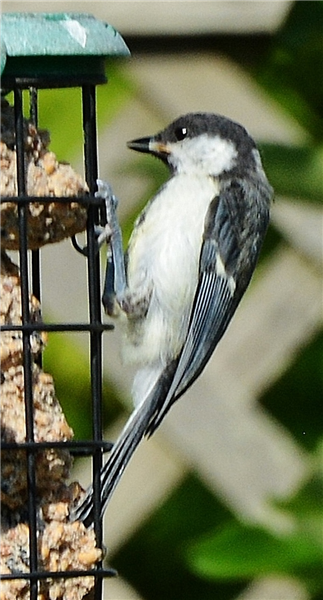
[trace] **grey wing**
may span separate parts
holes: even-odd
[[[223,335],[235,311],[236,305],[233,287],[227,277],[208,271],[201,274],[187,338],[183,348],[174,381],[175,386],[172,391],[174,396],[174,401],[179,398],[201,373],[218,343]]]
[[[201,373],[218,343],[224,334],[231,319],[252,276],[266,231],[269,218],[269,203],[272,189],[263,189],[261,195],[254,186],[246,185],[245,181],[235,180],[223,188],[219,196],[212,200],[206,217],[200,258],[198,282],[191,313],[186,340],[177,361],[177,365],[167,392],[160,400],[146,430],[149,435],[156,429],[173,403],[179,398]]]
[[[235,282],[232,275],[226,272],[226,257],[231,263],[235,261],[237,242],[234,228],[230,227],[230,215],[217,197],[211,205],[206,219],[206,223],[200,258],[199,277],[191,314],[187,337],[179,358],[177,366],[167,396],[151,420],[146,433],[151,434],[158,426],[174,401],[178,399],[200,374],[225,331],[237,305],[237,298],[235,294]]]

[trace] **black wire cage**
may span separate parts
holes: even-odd
[[[102,336],[111,326],[102,321],[100,259],[96,239],[96,225],[105,225],[105,209],[103,200],[95,196],[98,167],[96,121],[96,85],[106,83],[105,58],[109,56],[127,56],[129,51],[119,34],[111,27],[87,15],[55,14],[11,14],[2,15],[2,38],[4,45],[1,62],[2,72],[1,90],[4,97],[10,90],[13,104],[11,108],[13,125],[11,150],[16,156],[16,195],[1,197],[2,207],[13,206],[16,228],[16,241],[19,260],[18,274],[21,314],[18,320],[4,318],[1,325],[3,340],[18,338],[21,345],[21,364],[25,435],[23,441],[18,441],[6,432],[6,422],[2,424],[2,450],[5,465],[21,463],[26,471],[26,495],[22,507],[3,505],[3,530],[27,525],[27,546],[21,571],[14,560],[14,550],[9,547],[6,567],[0,576],[4,583],[15,581],[17,586],[16,598],[48,598],[50,582],[70,581],[91,576],[91,585],[77,597],[90,597],[98,600],[102,598],[103,578],[114,575],[114,571],[103,568],[101,554],[91,567],[74,568],[69,564],[67,568],[45,568],[40,553],[40,530],[45,526],[40,522],[37,471],[40,458],[45,451],[59,452],[68,450],[71,454],[86,453],[92,456],[94,499],[94,531],[96,548],[102,548],[102,524],[100,518],[100,472],[103,452],[109,449],[109,444],[103,441],[101,413],[102,379]],[[83,442],[61,439],[57,441],[39,441],[35,433],[35,365],[41,370],[41,351],[35,352],[35,339],[39,341],[42,332],[59,332],[86,331],[90,339],[89,366],[91,382],[92,415],[92,439]],[[87,275],[88,322],[83,323],[47,323],[35,317],[31,297],[36,298],[39,304],[42,299],[42,286],[40,266],[40,243],[31,242],[30,207],[50,206],[54,201],[60,209],[76,207],[76,215],[85,213]],[[84,157],[84,171],[87,189],[75,197],[68,196],[35,195],[28,193],[26,155],[26,124],[36,132],[32,143],[37,142],[38,120],[38,89],[77,87],[81,89]],[[9,259],[3,251],[10,236],[5,220],[2,231],[2,261],[5,267]],[[2,492],[10,498],[10,476],[2,478]],[[29,117],[24,116],[28,102]],[[63,235],[73,236],[73,229]],[[67,591],[60,597],[69,599]],[[78,247],[74,236],[74,247]]]

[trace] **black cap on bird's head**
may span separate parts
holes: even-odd
[[[185,163],[186,169],[189,165],[194,166],[199,165],[202,170],[209,171],[209,174],[218,175],[244,163],[254,163],[255,159],[254,152],[256,145],[243,126],[223,116],[211,113],[188,113],[172,122],[169,126],[154,136],[133,140],[128,143],[128,147],[136,151],[153,154],[168,164],[172,170],[180,170]]]

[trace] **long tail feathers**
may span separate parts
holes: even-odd
[[[101,472],[101,517],[125,469],[139,443],[149,428],[150,422],[163,403],[169,389],[173,376],[177,361],[173,361],[163,373],[150,393],[141,404],[138,405],[129,418],[118,439],[114,445],[108,459]],[[80,504],[72,511],[70,517],[72,521],[81,520],[88,528],[93,522],[93,487],[90,486]]]

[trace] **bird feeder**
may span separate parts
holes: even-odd
[[[96,225],[105,225],[104,201],[95,196],[98,164],[96,130],[96,85],[106,83],[105,62],[106,57],[128,56],[129,51],[121,36],[109,25],[83,14],[47,14],[10,13],[2,15],[1,24],[2,121],[1,156],[2,177],[1,202],[1,251],[2,257],[1,284],[2,452],[2,509],[3,531],[0,561],[3,597],[7,600],[89,598],[102,599],[102,579],[115,573],[102,567],[102,526],[99,512],[101,454],[110,446],[102,441],[101,405],[102,379],[102,336],[111,326],[103,322],[101,313],[100,260],[96,242]],[[86,331],[90,339],[90,369],[92,399],[92,439],[76,443],[58,401],[52,377],[42,369],[42,351],[46,342],[46,333],[52,331]],[[43,246],[72,237],[77,248],[74,235],[86,230],[87,285],[88,321],[80,323],[64,323],[43,322],[41,314],[42,286],[40,271],[40,253]],[[84,147],[84,175],[77,174],[69,164],[60,163],[49,147],[49,133],[38,128],[38,89],[79,87],[81,91],[83,134],[80,144]],[[67,483],[72,452],[91,453],[93,462],[95,526],[87,531],[83,524],[68,521],[68,506],[83,493],[79,485]],[[17,252],[18,264],[14,264],[8,253],[11,249]],[[29,116],[24,116],[27,96]]]

